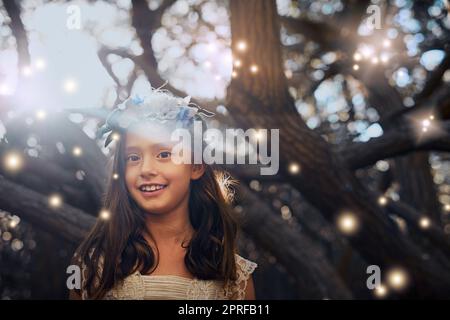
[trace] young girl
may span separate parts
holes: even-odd
[[[189,104],[189,98],[176,98],[164,90],[152,90],[146,99],[137,98],[127,100],[110,114],[101,133],[111,131],[104,145],[116,140],[111,178],[104,199],[104,211],[97,223],[75,253],[74,260],[82,269],[81,290],[72,290],[69,297],[76,299],[255,299],[252,273],[257,265],[253,262],[243,258],[236,253],[236,239],[237,225],[228,204],[227,189],[221,186],[221,172],[204,163],[195,164],[175,162],[171,151],[175,142],[170,139],[172,131],[177,128],[192,130],[194,121],[201,121],[205,125],[201,116],[212,116],[207,111]],[[187,152],[192,156],[191,149],[182,149],[182,155]]]

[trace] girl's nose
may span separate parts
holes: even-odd
[[[141,170],[141,174],[142,176],[157,175],[158,173],[157,166],[156,162],[151,160],[152,159],[144,159],[143,166],[142,164]]]

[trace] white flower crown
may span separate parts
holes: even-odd
[[[97,138],[102,138],[105,134],[109,132],[104,145],[106,148],[113,139],[114,130],[121,131],[125,130],[135,123],[145,121],[158,121],[162,123],[169,121],[176,121],[176,127],[187,127],[191,125],[196,118],[201,120],[200,116],[211,117],[215,115],[214,113],[201,108],[197,105],[190,102],[191,97],[180,98],[175,96],[167,90],[155,89],[152,88],[149,94],[142,96],[137,95],[133,98],[129,98],[116,106],[106,117],[105,123],[101,126],[97,132]],[[98,116],[100,114],[104,115],[103,111],[84,109],[69,109],[69,111]]]

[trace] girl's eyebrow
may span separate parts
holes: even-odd
[[[159,143],[152,145],[153,150],[154,149],[165,148],[171,148],[172,146],[170,144],[166,143]]]
[[[140,150],[140,148],[136,146],[130,146],[126,148],[126,152],[128,152],[136,150]]]
[[[165,143],[158,143],[151,145],[150,149],[151,148],[154,149],[165,148],[169,148],[173,147],[169,144]],[[140,149],[140,147],[136,146],[128,146],[130,147],[126,147],[126,152],[135,151],[133,150],[139,151]]]

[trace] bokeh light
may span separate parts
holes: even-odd
[[[359,222],[358,217],[353,213],[348,211],[340,214],[337,219],[337,226],[338,228],[343,234],[348,235],[352,235],[356,233],[359,229]]]
[[[58,194],[54,194],[50,195],[48,200],[50,207],[54,208],[58,208],[61,207],[62,203],[62,197]]]
[[[409,282],[409,276],[405,269],[401,267],[396,267],[388,271],[387,276],[387,280],[390,288],[394,290],[398,290],[399,291],[404,289],[408,286]]]
[[[21,154],[15,151],[9,151],[11,152],[7,152],[4,156],[4,165],[5,169],[11,172],[16,172],[20,170],[23,166],[23,162],[24,162],[23,158]]]

